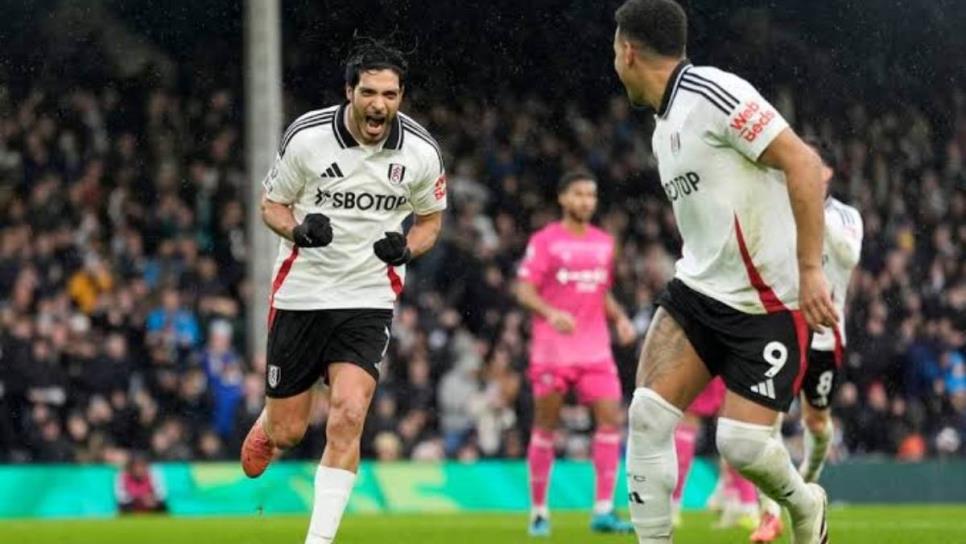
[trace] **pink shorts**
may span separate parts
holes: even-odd
[[[620,400],[622,396],[620,382],[615,364],[612,360],[599,363],[567,365],[531,363],[527,373],[532,384],[534,397],[543,397],[555,392],[565,393],[571,388],[575,388],[578,402],[582,404],[588,404],[600,400]]]
[[[717,415],[724,401],[726,391],[726,387],[721,377],[715,377],[699,395],[694,400],[687,410],[687,411],[700,417],[712,417]]]

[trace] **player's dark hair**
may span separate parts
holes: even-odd
[[[676,57],[684,56],[687,38],[687,17],[682,7],[673,0],[627,0],[615,13],[615,19],[622,36],[652,50],[661,56]]]
[[[579,169],[570,171],[563,174],[558,183],[557,190],[558,195],[567,191],[574,183],[582,181],[589,181],[597,183],[596,177],[588,170]]]
[[[803,141],[817,153],[823,162],[831,169],[836,170],[837,166],[837,160],[833,150],[824,140],[809,136],[803,138]]]
[[[818,154],[822,162],[832,170],[832,176],[826,187],[826,195],[831,196],[839,200],[846,200],[845,196],[839,186],[835,181],[835,173],[837,170],[837,160],[833,150],[827,142],[818,138],[808,136],[803,138],[803,141]]]
[[[408,71],[408,64],[403,53],[399,50],[390,46],[383,42],[370,38],[358,38],[356,44],[349,53],[345,61],[345,83],[354,88],[358,83],[363,72],[377,70],[391,70],[397,74],[401,87],[405,84],[406,75]]]

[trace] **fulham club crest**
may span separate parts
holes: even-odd
[[[677,154],[681,150],[680,133],[675,131],[670,137],[671,150],[673,154]]]
[[[397,184],[401,184],[404,179],[406,169],[404,165],[396,163],[390,163],[388,171],[388,178],[390,182]]]
[[[280,367],[275,365],[268,365],[267,371],[268,369],[267,380],[268,384],[272,389],[278,386],[280,379]]]

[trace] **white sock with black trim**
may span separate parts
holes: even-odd
[[[662,544],[671,542],[672,524],[671,498],[677,479],[677,462],[673,439],[673,433],[682,415],[681,411],[650,389],[641,387],[635,391],[629,410],[629,432],[627,452],[627,479],[630,516],[638,537],[639,544]]]
[[[718,450],[728,463],[756,485],[761,491],[788,509],[794,520],[813,512],[816,499],[799,473],[792,465],[789,455],[782,443],[774,438],[774,426],[752,424],[726,418],[719,418],[716,439]]]

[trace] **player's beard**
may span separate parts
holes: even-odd
[[[589,224],[593,216],[594,212],[592,209],[590,212],[585,213],[575,210],[568,210],[564,212],[566,217],[568,221],[573,223],[578,224],[585,226]]]
[[[352,112],[353,121],[356,125],[358,131],[363,139],[365,144],[374,144],[384,139],[388,133],[388,129],[394,119],[395,113],[388,111],[381,115],[372,115],[368,112],[364,110],[359,110],[353,107]],[[369,125],[372,120],[379,120],[378,125]],[[370,131],[377,126],[380,130],[374,132]]]

